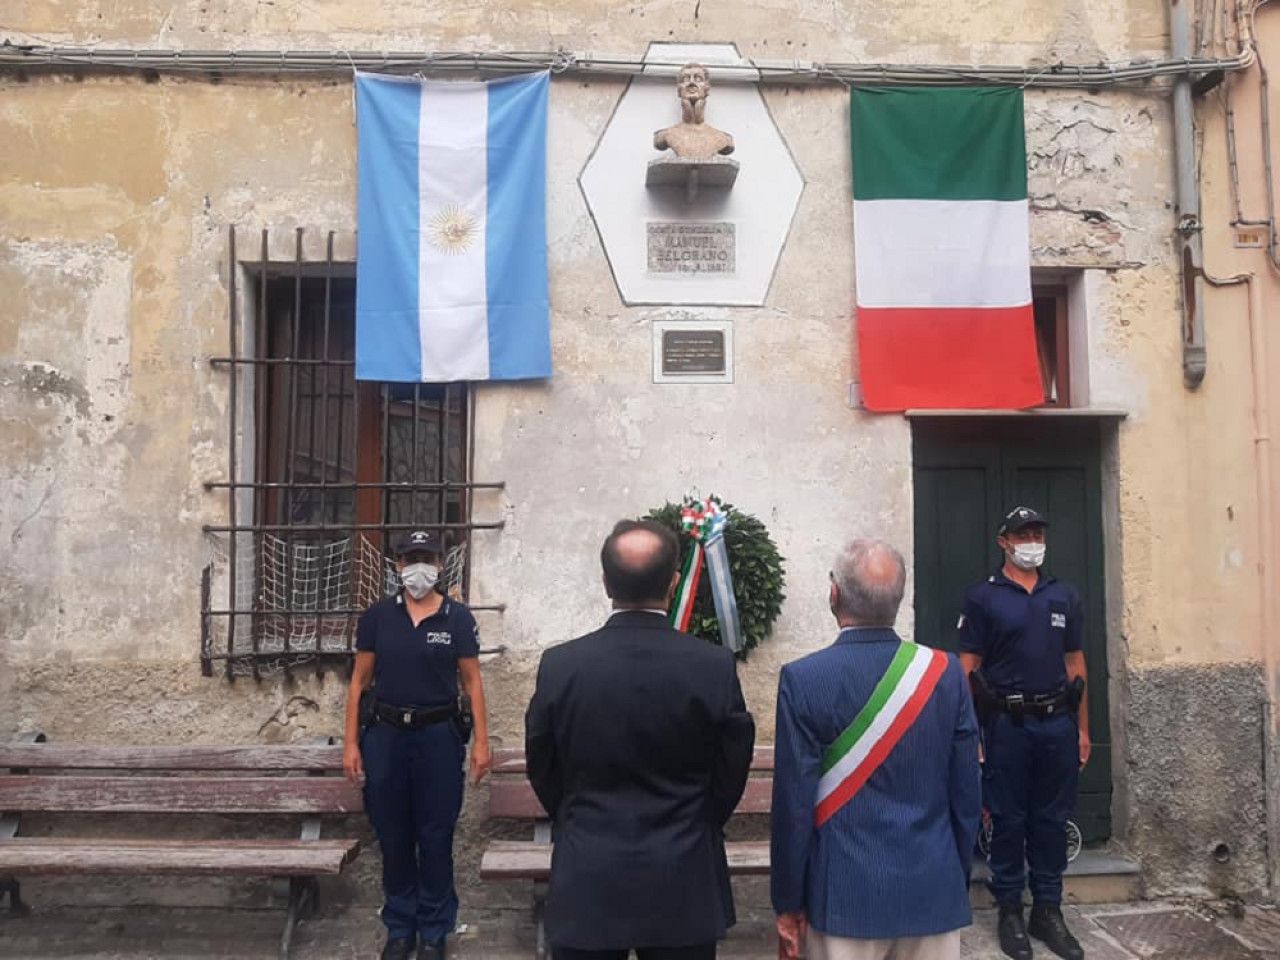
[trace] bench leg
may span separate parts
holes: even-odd
[[[284,927],[281,937],[279,953],[279,960],[289,960],[292,941],[297,922],[300,917],[308,916],[317,899],[318,885],[314,877],[291,877],[290,882],[290,892]]]
[[[536,960],[547,960],[549,953],[545,924],[545,906],[550,884],[544,881],[534,883],[534,913],[537,926]],[[534,827],[534,842],[551,845],[553,838],[553,827],[549,820],[539,820]]]
[[[536,960],[547,960],[549,953],[545,924],[546,889],[541,885],[536,885],[535,890],[534,915],[536,923],[536,946],[535,950]]]
[[[0,897],[7,893],[9,900],[9,911],[12,916],[17,917],[27,916],[30,912],[29,907],[22,901],[20,882],[16,878],[0,882]]]

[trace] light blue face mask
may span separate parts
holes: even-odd
[[[401,580],[405,588],[413,598],[419,600],[426,596],[436,584],[439,578],[439,572],[437,567],[431,564],[418,562],[406,566],[401,573]]]

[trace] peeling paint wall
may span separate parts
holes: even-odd
[[[1268,208],[1268,175],[1276,187],[1276,170],[1267,171],[1264,147],[1262,65],[1273,65],[1280,56],[1280,17],[1270,9],[1259,11],[1256,21],[1260,64],[1234,77],[1199,102],[1197,112],[1203,203],[1205,270],[1214,276],[1252,275],[1260,313],[1250,330],[1250,292],[1243,286],[1206,289],[1206,345],[1209,352],[1208,388],[1231,403],[1238,434],[1251,448],[1239,458],[1240,475],[1250,484],[1242,489],[1223,490],[1218,472],[1208,472],[1202,479],[1209,506],[1212,557],[1220,573],[1244,584],[1250,596],[1238,624],[1239,633],[1259,637],[1260,683],[1242,699],[1258,716],[1257,752],[1265,754],[1270,808],[1267,824],[1273,897],[1280,888],[1280,603],[1280,573],[1276,570],[1280,541],[1280,452],[1272,439],[1280,430],[1280,338],[1275,332],[1280,321],[1280,276],[1265,250],[1238,246],[1235,220],[1266,220],[1275,216]],[[1227,124],[1229,106],[1234,113],[1235,167],[1233,171]],[[1270,149],[1280,152],[1280,130],[1272,123]],[[1270,724],[1260,716],[1263,704],[1270,704]],[[1266,524],[1265,499],[1270,500],[1270,524]],[[1271,556],[1268,569],[1264,547],[1269,539]],[[1195,441],[1217,446],[1199,434]],[[1240,736],[1248,744],[1248,728]],[[1266,237],[1267,230],[1252,229]]]
[[[210,552],[201,525],[226,521],[227,498],[202,487],[227,471],[228,377],[208,364],[228,343],[227,227],[273,231],[273,258],[292,260],[293,228],[307,228],[308,258],[321,258],[324,232],[335,230],[339,259],[354,257],[355,137],[349,81],[22,76],[0,74],[0,479],[0,731],[42,728],[54,739],[124,742],[270,742],[341,731],[342,678],[227,682],[199,676],[199,576]],[[509,484],[476,497],[475,518],[507,521],[505,530],[476,534],[473,599],[508,603],[506,613],[480,616],[485,640],[509,651],[487,666],[497,744],[517,745],[539,651],[596,624],[607,613],[595,555],[610,523],[696,488],[722,493],[766,522],[788,560],[788,600],[774,636],[741,671],[763,741],[770,740],[778,665],[830,641],[825,578],[839,541],[854,534],[888,535],[909,554],[912,542],[910,428],[903,418],[872,416],[847,404],[857,365],[851,326],[853,262],[846,92],[840,87],[764,88],[764,98],[807,183],[764,308],[624,308],[576,179],[625,87],[621,81],[560,77],[552,84],[548,197],[555,375],[547,384],[483,386],[476,411],[476,476]],[[1154,891],[1173,890],[1187,850],[1169,840],[1147,800],[1169,782],[1165,748],[1179,736],[1142,719],[1166,689],[1153,671],[1230,665],[1239,696],[1258,696],[1251,668],[1261,660],[1247,331],[1235,316],[1211,320],[1210,373],[1198,394],[1181,386],[1179,284],[1172,251],[1172,130],[1168,97],[1154,89],[1026,94],[1034,266],[1072,276],[1073,339],[1088,351],[1079,375],[1091,406],[1127,410],[1114,453],[1114,529],[1108,529],[1117,741],[1132,732],[1119,798]],[[3,28],[15,41],[202,48],[573,49],[640,57],[651,40],[734,41],[744,55],[782,59],[1016,64],[1158,57],[1167,51],[1165,5],[1154,0],[986,0],[965,4],[703,0],[699,3],[341,4],[335,2],[86,4],[17,2]],[[732,387],[651,384],[651,320],[693,317],[734,321],[737,381]],[[1232,798],[1246,810],[1224,821],[1217,766],[1180,788],[1195,830],[1257,830],[1253,796]],[[1252,853],[1224,872],[1189,872],[1195,883],[1251,894],[1266,886]],[[1232,754],[1241,782],[1252,784],[1254,757]],[[1221,174],[1221,158],[1206,151],[1206,168]]]

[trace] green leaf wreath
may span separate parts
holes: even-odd
[[[725,533],[725,545],[729,560],[743,637],[742,659],[769,635],[785,598],[785,562],[763,523],[754,516],[740,511],[728,504],[722,504],[731,515]],[[704,574],[699,582],[688,632],[718,645],[723,645],[710,588],[710,578]],[[682,570],[693,540],[681,528],[681,505],[669,502],[651,511],[647,516],[674,531],[680,543],[680,566]]]

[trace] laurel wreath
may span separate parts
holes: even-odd
[[[785,599],[785,562],[764,524],[754,516],[724,503],[731,516],[724,535],[743,636],[743,648],[738,657],[744,660],[751,651],[769,636]],[[704,575],[699,583],[688,633],[723,646],[710,589],[709,578]],[[681,530],[681,504],[669,503],[650,511],[648,517],[671,529],[679,540],[681,570],[692,544],[691,538]]]

